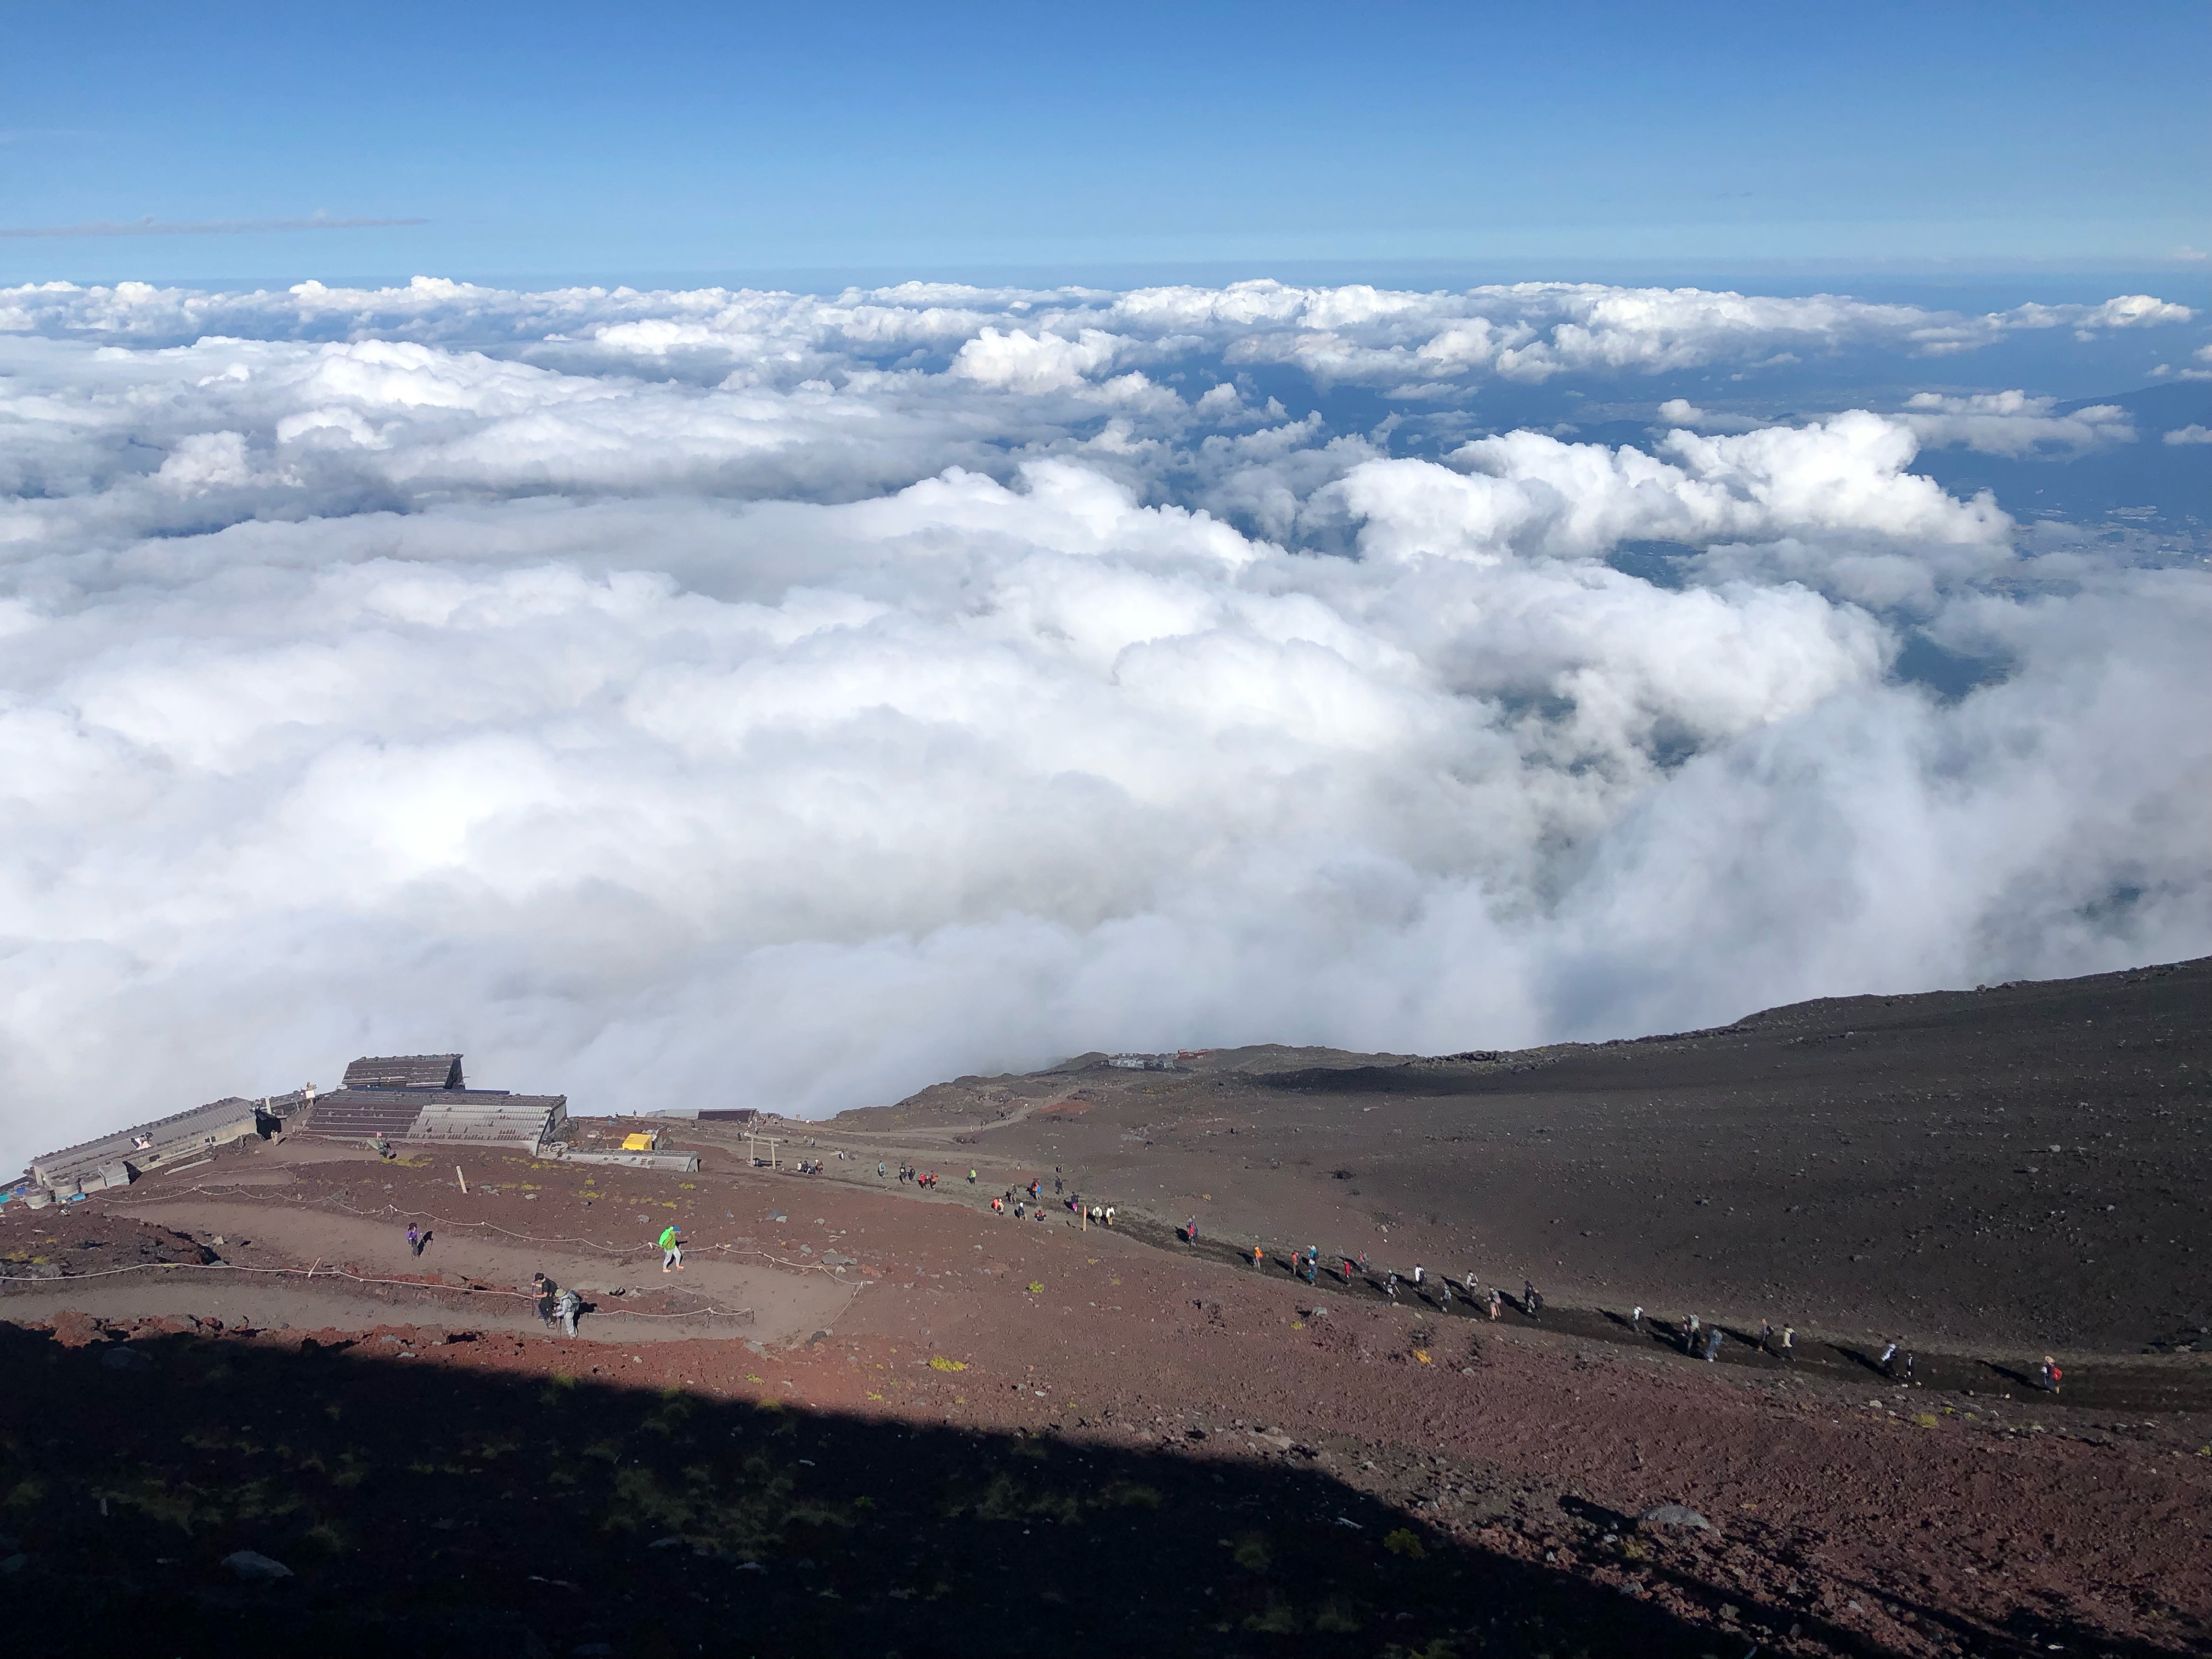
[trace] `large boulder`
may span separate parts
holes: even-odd
[[[1639,1526],[1650,1529],[1686,1529],[1705,1531],[1713,1530],[1712,1525],[1701,1513],[1688,1506],[1678,1504],[1665,1504],[1644,1511],[1639,1517]]]
[[[292,1570],[280,1562],[256,1552],[240,1549],[224,1558],[222,1565],[245,1582],[272,1582],[293,1577]]]

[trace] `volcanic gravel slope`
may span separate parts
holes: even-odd
[[[1755,1326],[1761,1318],[1854,1338],[1992,1346],[2024,1355],[2049,1346],[2165,1352],[2196,1346],[2212,1320],[2212,1245],[2202,1206],[2212,1182],[2212,958],[2081,979],[1934,994],[1829,1000],[1770,1010],[1717,1030],[1622,1042],[1426,1059],[1268,1048],[1216,1051],[1164,1073],[1115,1069],[1094,1054],[1034,1076],[959,1079],[890,1108],[843,1114],[817,1137],[872,1161],[880,1148],[1005,1183],[1058,1170],[1076,1188],[1167,1224],[1197,1219],[1204,1239],[1370,1256],[1377,1267],[1439,1269],[1623,1310],[1632,1304]]]
[[[2040,1399],[2008,1401],[1804,1374],[1753,1375],[1528,1329],[1322,1297],[1286,1280],[1057,1223],[1018,1222],[915,1194],[786,1176],[703,1170],[678,1207],[697,1255],[836,1239],[863,1284],[846,1312],[801,1342],[638,1340],[638,1324],[594,1314],[576,1340],[471,1324],[450,1289],[330,1286],[326,1325],[256,1328],[203,1319],[54,1318],[40,1328],[0,1326],[0,1613],[56,1653],[498,1653],[1018,1654],[1073,1637],[1141,1654],[2159,1654],[2203,1652],[2212,1627],[2212,1415],[2125,1418]],[[532,1171],[527,1215],[512,1192],[466,1204],[422,1171],[393,1172],[397,1214],[436,1211],[455,1249],[476,1231],[618,1240],[573,1169]],[[118,1219],[79,1207],[42,1236],[46,1264],[92,1272],[127,1245],[136,1281],[221,1289],[228,1269],[188,1261],[194,1229],[165,1227],[149,1264]],[[327,1168],[259,1201],[295,1218],[363,1185]],[[241,1548],[283,1562],[292,1578],[240,1583],[223,1563]],[[411,1267],[394,1218],[388,1261],[352,1261],[364,1279]],[[1667,1504],[1694,1505],[1706,1528],[1638,1523]]]
[[[2170,1255],[2113,1242],[2169,1280],[2142,1303],[2197,1292],[2181,1198],[2202,1185],[2203,963],[2055,986],[1809,1006],[1673,1040],[1430,1061],[1252,1049],[1157,1074],[1078,1064],[1031,1078],[963,1081],[829,1127],[788,1126],[831,1174],[756,1170],[726,1127],[672,1125],[697,1173],[585,1168],[483,1149],[383,1163],[358,1147],[253,1144],[62,1209],[0,1208],[0,1614],[46,1653],[1017,1654],[1073,1640],[1140,1654],[2175,1655],[2212,1652],[2212,1365],[2178,1325],[2155,1355],[2071,1349],[2059,1401],[1997,1349],[2105,1287],[2102,1234],[2044,1267],[1965,1246],[2008,1224],[2059,1237],[2041,1182],[2172,1220]],[[1815,1318],[1797,1364],[1765,1352],[1716,1286],[1754,1249],[1778,1322],[1869,1285],[1918,1319],[1923,1365],[1909,1386]],[[1385,1261],[1516,1282],[1551,1251],[1550,1309],[1478,1321],[1427,1287],[1385,1300]],[[1914,1179],[1951,1231],[1889,1267],[1838,1219],[1912,1196]],[[1731,1334],[1716,1365],[1682,1354],[1657,1289],[1682,1283]],[[589,1292],[579,1337],[547,1334],[522,1293],[533,1262]],[[1305,1233],[1376,1258],[1368,1273],[1299,1283],[1281,1247]],[[1050,1192],[1061,1184],[1118,1204],[1120,1228],[1086,1229]],[[1016,1176],[1044,1180],[1043,1219],[988,1210]],[[687,1272],[663,1276],[650,1239],[671,1218],[690,1241]],[[242,1583],[223,1562],[242,1548],[283,1561],[292,1577]],[[933,1189],[876,1175],[904,1153],[943,1177]],[[1615,1316],[1630,1285],[1664,1316],[1632,1333]],[[1268,1220],[1261,1263],[1244,1256],[1238,1206]],[[1705,1527],[1638,1522],[1662,1504],[1692,1505]],[[1639,1193],[1676,1229],[1632,1224]],[[434,1235],[419,1258],[401,1237],[410,1220]]]

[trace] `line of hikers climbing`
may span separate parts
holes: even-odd
[[[1432,1300],[1440,1311],[1449,1312],[1454,1306],[1455,1281],[1443,1273],[1431,1278],[1423,1265],[1416,1264],[1408,1277],[1394,1268],[1382,1268],[1379,1279],[1364,1252],[1356,1257],[1340,1254],[1331,1256],[1332,1266],[1325,1270],[1318,1245],[1291,1252],[1288,1265],[1294,1276],[1316,1287],[1324,1273],[1348,1290],[1362,1280],[1395,1304],[1400,1300],[1400,1285],[1407,1285],[1416,1299]],[[1485,1289],[1477,1273],[1471,1271],[1456,1283],[1460,1296],[1475,1316],[1499,1320],[1509,1298],[1495,1284]],[[1528,1319],[1540,1321],[1544,1305],[1543,1293],[1530,1281],[1525,1283],[1516,1307]],[[1184,1242],[1194,1247],[1198,1241],[1198,1224],[1194,1217],[1178,1232]],[[1255,1271],[1265,1267],[1267,1258],[1264,1246],[1255,1243],[1249,1258]]]
[[[1038,1176],[1022,1188],[1009,1187],[988,1200],[992,1213],[1003,1216],[1011,1213],[1017,1219],[1048,1220],[1049,1216],[1042,1201],[1045,1178]],[[1057,1206],[1080,1223],[1107,1227],[1114,1226],[1117,1211],[1112,1204],[1086,1203],[1079,1193],[1068,1194],[1063,1173],[1056,1168],[1051,1180]],[[939,1184],[937,1175],[902,1162],[897,1170],[897,1179],[927,1190]],[[967,1171],[966,1181],[970,1187],[979,1183],[979,1170],[972,1167]],[[879,1161],[877,1172],[879,1179],[887,1177],[887,1164]]]
[[[1017,1219],[1032,1218],[1041,1222],[1049,1218],[1043,1201],[1043,1177],[1038,1176],[1019,1189],[1010,1187],[989,1200],[993,1214],[1011,1214]],[[1081,1223],[1105,1227],[1114,1226],[1117,1210],[1112,1204],[1086,1203],[1080,1193],[1068,1193],[1063,1176],[1056,1168],[1052,1182],[1056,1206]],[[970,1169],[968,1179],[972,1185],[977,1179],[977,1171]]]
[[[1363,1281],[1393,1304],[1399,1302],[1403,1284],[1416,1299],[1431,1303],[1441,1312],[1449,1313],[1455,1306],[1455,1290],[1474,1316],[1498,1321],[1511,1299],[1498,1285],[1484,1286],[1478,1273],[1470,1271],[1456,1282],[1445,1273],[1431,1276],[1422,1264],[1415,1264],[1407,1276],[1393,1268],[1372,1268],[1366,1255],[1334,1255],[1325,1270],[1318,1245],[1291,1251],[1287,1265],[1294,1276],[1316,1287],[1324,1273],[1348,1290]],[[1675,1326],[1673,1334],[1685,1354],[1717,1362],[1728,1334],[1719,1324],[1707,1325],[1693,1312]],[[1796,1328],[1761,1320],[1755,1345],[1759,1351],[1789,1364],[1796,1360]],[[1915,1356],[1899,1339],[1888,1341],[1875,1364],[1892,1380],[1909,1383],[1915,1380]],[[1546,1303],[1542,1291],[1526,1279],[1516,1306],[1527,1320],[1540,1322]],[[2038,1385],[2047,1392],[2057,1393],[2063,1373],[2049,1355],[2038,1369]],[[1624,1318],[1613,1316],[1639,1336],[1646,1332],[1645,1310],[1638,1304]],[[1194,1249],[1199,1241],[1199,1226],[1194,1216],[1176,1231],[1181,1240]],[[1255,1270],[1264,1270],[1269,1258],[1265,1246],[1255,1243],[1249,1257]]]
[[[1362,1279],[1396,1304],[1402,1282],[1417,1299],[1433,1302],[1439,1312],[1449,1314],[1454,1306],[1455,1281],[1446,1273],[1430,1277],[1424,1265],[1416,1262],[1408,1276],[1386,1267],[1378,1279],[1364,1254],[1334,1255],[1329,1274],[1348,1290]],[[534,1273],[532,1291],[541,1322],[573,1338],[583,1304],[574,1290],[559,1288],[543,1272]],[[1719,1324],[1706,1325],[1692,1312],[1674,1331],[1684,1353],[1715,1364],[1728,1334]],[[1508,1297],[1498,1285],[1484,1286],[1478,1273],[1470,1269],[1455,1285],[1474,1316],[1500,1320]],[[1024,1199],[1011,1187],[989,1200],[993,1213],[1046,1220],[1042,1176],[1026,1184]],[[1093,1224],[1113,1227],[1117,1214],[1114,1205],[1085,1204],[1080,1193],[1066,1193],[1064,1176],[1056,1167],[1052,1183],[1058,1206]],[[1761,1319],[1755,1346],[1759,1352],[1792,1364],[1796,1358],[1796,1328]],[[1903,1383],[1915,1382],[1916,1356],[1899,1339],[1891,1339],[1874,1364],[1888,1379]],[[1291,1252],[1287,1264],[1293,1275],[1316,1287],[1324,1270],[1318,1245]],[[664,1273],[684,1269],[681,1230],[672,1222],[657,1237]],[[2056,1396],[2063,1387],[2063,1370],[2048,1353],[2035,1368],[2035,1386]],[[1517,1309],[1527,1320],[1541,1322],[1545,1296],[1531,1281],[1525,1279]],[[419,1258],[432,1238],[429,1230],[410,1222],[404,1237],[412,1255]],[[1625,1317],[1611,1316],[1634,1334],[1645,1334],[1645,1310],[1638,1304]],[[1194,1215],[1176,1233],[1193,1249],[1200,1244],[1200,1224]],[[934,1187],[937,1176],[902,1165],[899,1178]],[[1268,1259],[1265,1245],[1254,1243],[1249,1258],[1255,1271],[1264,1271]],[[967,1181],[974,1185],[979,1172],[970,1168]]]
[[[1448,1314],[1455,1308],[1455,1289],[1472,1316],[1498,1322],[1510,1302],[1529,1321],[1540,1322],[1545,1304],[1543,1292],[1527,1280],[1516,1302],[1498,1285],[1483,1286],[1478,1273],[1471,1271],[1456,1282],[1445,1273],[1431,1277],[1419,1263],[1406,1276],[1395,1268],[1372,1269],[1366,1255],[1333,1255],[1326,1269],[1317,1244],[1291,1252],[1287,1265],[1294,1276],[1316,1287],[1324,1273],[1349,1290],[1362,1279],[1394,1304],[1401,1300],[1401,1285],[1407,1285],[1413,1296]],[[1692,1313],[1673,1328],[1671,1338],[1686,1355],[1717,1363],[1729,1333]],[[1040,1221],[1048,1219],[1042,1176],[1018,1189],[1011,1187],[988,1200],[992,1213]],[[1114,1205],[1085,1204],[1080,1194],[1066,1194],[1064,1176],[1056,1166],[1051,1182],[1057,1206],[1090,1224],[1112,1227],[1117,1215]],[[1795,1364],[1797,1349],[1796,1327],[1760,1320],[1756,1350],[1784,1364]],[[1909,1385],[1916,1381],[1916,1355],[1899,1339],[1887,1340],[1875,1365],[1887,1378]],[[2052,1356],[2045,1355],[2036,1369],[2036,1386],[2056,1395],[2064,1375]],[[1645,1310],[1638,1304],[1626,1316],[1607,1316],[1637,1335],[1646,1334]],[[1179,1240],[1194,1249],[1200,1244],[1200,1224],[1194,1215],[1176,1231]],[[902,1164],[898,1179],[934,1188],[938,1177]],[[1255,1270],[1263,1269],[1268,1259],[1265,1246],[1255,1243],[1249,1257]],[[966,1178],[971,1187],[979,1181],[978,1170],[970,1167]]]

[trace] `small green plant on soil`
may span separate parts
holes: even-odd
[[[752,1559],[781,1547],[788,1534],[826,1537],[850,1530],[857,1522],[847,1505],[797,1496],[796,1472],[756,1456],[720,1473],[703,1465],[690,1467],[671,1478],[647,1467],[634,1465],[615,1470],[612,1501],[601,1523],[605,1530],[676,1535],[697,1548],[735,1559]]]
[[[1333,1634],[1347,1633],[1359,1630],[1363,1622],[1354,1604],[1340,1598],[1330,1598],[1320,1606],[1314,1616],[1314,1627],[1317,1632]]]
[[[1299,1622],[1294,1605],[1279,1596],[1271,1595],[1263,1611],[1244,1620],[1244,1628],[1256,1632],[1278,1635],[1295,1634],[1299,1628]]]
[[[107,1488],[94,1494],[124,1510],[135,1512],[159,1523],[172,1526],[190,1536],[199,1528],[219,1524],[224,1519],[220,1505],[201,1502],[204,1496],[195,1487],[181,1484],[174,1489],[159,1477],[149,1474],[126,1485]]]
[[[47,1489],[44,1482],[33,1477],[20,1480],[11,1486],[5,1498],[0,1500],[0,1507],[14,1510],[27,1510],[35,1508],[46,1497]]]
[[[1451,1638],[1441,1637],[1431,1643],[1418,1648],[1403,1648],[1393,1644],[1385,1650],[1386,1659],[1456,1659],[1460,1650]],[[1537,1659],[1553,1659],[1547,1651],[1537,1656]],[[1701,1659],[1719,1659],[1717,1655],[1705,1655]],[[1576,1659],[1582,1659],[1579,1652]]]

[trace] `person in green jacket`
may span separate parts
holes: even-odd
[[[658,1243],[664,1254],[663,1273],[667,1273],[672,1269],[683,1270],[682,1245],[679,1239],[679,1229],[672,1223],[661,1232]]]

